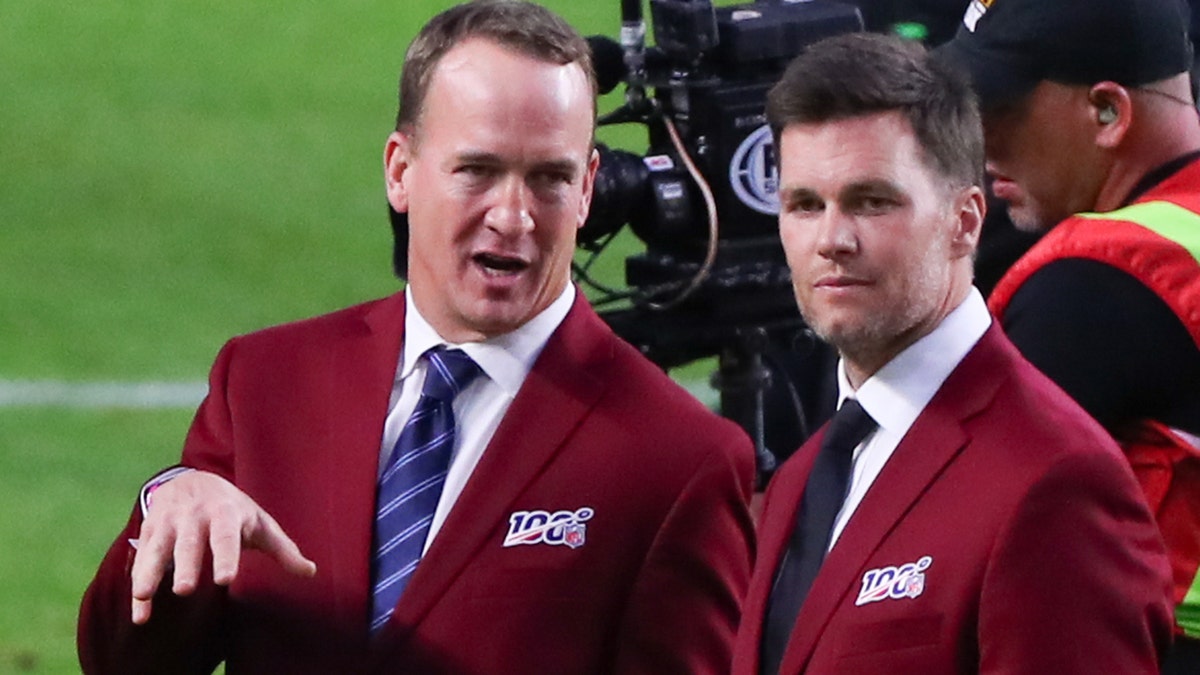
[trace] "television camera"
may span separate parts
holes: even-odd
[[[828,349],[809,332],[796,307],[783,250],[777,232],[777,165],[772,136],[765,117],[766,94],[792,59],[809,44],[827,36],[864,29],[861,13],[856,6],[830,0],[764,0],[716,8],[709,0],[649,0],[655,46],[647,47],[641,0],[621,0],[622,23],[619,42],[595,36],[589,38],[601,94],[625,84],[624,104],[599,118],[599,125],[634,123],[645,126],[649,143],[644,156],[600,146],[601,159],[590,215],[579,235],[579,247],[597,254],[626,223],[647,249],[625,259],[626,290],[609,289],[588,276],[587,263],[575,265],[578,280],[602,291],[593,301],[610,327],[665,369],[715,355],[719,366],[713,378],[723,415],[739,423],[756,443],[760,482],[773,471],[777,459],[769,449],[768,436],[782,449],[791,452],[809,433],[802,393],[771,353],[802,359]],[[769,431],[765,415],[767,389],[783,385],[795,424]],[[788,418],[772,415],[772,426],[780,426]]]

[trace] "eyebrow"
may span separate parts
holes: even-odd
[[[869,180],[858,181],[845,186],[839,193],[839,198],[853,197],[868,194],[878,194],[899,195],[904,193],[894,182],[884,179],[867,179]]]
[[[479,151],[465,151],[454,156],[458,163],[476,163],[495,166],[504,165],[505,161],[501,156],[494,153]],[[533,167],[540,171],[560,172],[575,176],[579,173],[578,163],[566,158],[534,162]]]
[[[884,193],[894,195],[903,193],[896,184],[889,180],[879,178],[856,181],[841,187],[835,196],[838,200],[865,194]],[[800,198],[810,198],[825,199],[813,188],[802,186],[784,186],[780,191],[780,196],[785,200],[792,200]]]
[[[816,192],[810,188],[790,186],[784,185],[779,189],[778,194],[780,204],[792,204],[801,199],[808,198],[819,198]]]

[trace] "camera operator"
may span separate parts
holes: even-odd
[[[1121,441],[1153,509],[1173,560],[1178,639],[1166,672],[1200,673],[1200,588],[1197,584],[1200,546],[1200,127],[1189,76],[1193,61],[1185,6],[1178,0],[999,0],[986,9],[978,2],[967,12],[962,30],[944,49],[944,58],[966,67],[983,102],[988,167],[996,195],[1005,200],[1015,225],[1046,234],[999,282],[988,303],[1022,353],[1060,385]]]

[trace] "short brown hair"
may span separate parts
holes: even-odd
[[[474,0],[451,8],[437,15],[426,24],[408,48],[401,76],[396,130],[412,132],[416,130],[433,74],[441,58],[455,46],[470,38],[484,38],[533,58],[562,65],[577,63],[586,74],[594,98],[596,85],[590,50],[586,41],[562,18],[544,7],[521,0]]]
[[[959,187],[983,185],[984,145],[978,102],[964,74],[936,58],[920,44],[889,35],[866,33],[851,33],[820,40],[794,59],[768,96],[767,116],[778,149],[780,133],[790,124],[819,123],[897,110],[908,120],[925,155],[924,160]]]

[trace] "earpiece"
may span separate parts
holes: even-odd
[[[1117,121],[1118,113],[1115,107],[1111,105],[1106,105],[1100,109],[1097,116],[1099,123],[1107,125]]]

